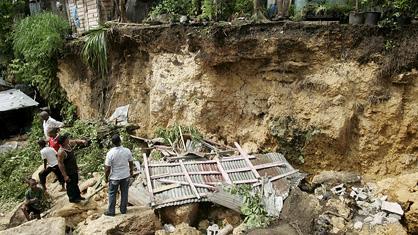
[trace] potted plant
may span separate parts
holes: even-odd
[[[359,12],[359,0],[356,0],[355,3],[355,11],[350,12],[349,17],[349,24],[355,25],[362,24],[363,24],[364,20],[364,14],[363,12]]]
[[[364,17],[365,19],[364,23],[367,25],[377,25],[378,21],[380,20],[381,14],[381,13],[378,8],[382,5],[383,5],[383,1],[381,0],[362,0],[362,5],[365,6],[365,13]]]

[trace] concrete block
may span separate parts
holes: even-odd
[[[361,230],[363,226],[363,222],[359,221],[358,221],[354,223],[354,229],[359,230]]]
[[[388,212],[400,215],[402,216],[404,213],[401,207],[398,203],[383,201],[382,200],[382,204],[381,209]]]

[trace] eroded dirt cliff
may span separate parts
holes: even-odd
[[[69,53],[60,61],[59,79],[69,98],[77,107],[80,117],[86,119],[109,116],[117,106],[130,104],[129,121],[140,126],[137,134],[152,136],[155,128],[177,123],[196,126],[202,132],[226,143],[238,141],[249,149],[271,149],[286,153],[293,163],[302,163],[298,167],[312,173],[327,169],[359,171],[374,176],[393,175],[416,170],[417,166],[418,75],[413,68],[417,65],[418,33],[416,29],[406,29],[400,32],[390,33],[374,28],[333,25],[323,26],[298,23],[277,23],[273,24],[248,25],[186,26],[179,25],[147,27],[135,26],[118,26],[109,31],[109,63],[110,73],[106,79],[100,79],[84,66],[79,57],[79,44],[73,43],[68,46]]]

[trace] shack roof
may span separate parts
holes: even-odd
[[[15,110],[28,107],[37,106],[39,102],[37,102],[19,90],[15,89],[9,89],[11,90],[0,91],[0,112]]]
[[[261,186],[261,177],[268,177],[272,182],[278,194],[286,197],[290,187],[301,179],[301,174],[289,164],[282,154],[276,153],[269,153],[250,156],[241,156],[227,157],[217,160],[177,162],[173,163],[153,161],[147,163],[147,158],[144,158],[145,162],[145,173],[148,180],[147,188],[151,196],[150,200],[151,204],[154,208],[159,208],[195,202],[208,201],[207,195],[215,189],[217,185],[226,184],[250,184],[254,186]]]

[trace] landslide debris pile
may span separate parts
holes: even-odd
[[[272,181],[279,173],[266,174],[254,181],[240,182],[232,176],[237,173],[224,168],[232,183],[229,187],[224,178],[218,178],[221,184],[210,184],[214,178],[206,178],[203,184],[209,186],[211,195],[221,194],[227,198],[237,196],[243,200],[230,201],[220,200],[217,196],[199,195],[208,200],[200,200],[191,188],[199,186],[196,177],[198,173],[210,171],[209,176],[221,168],[197,169],[193,172],[187,167],[181,168],[186,170],[182,175],[192,174],[189,182],[186,178],[179,179],[180,173],[174,172],[176,179],[158,186],[154,180],[168,176],[163,172],[153,172],[151,164],[164,164],[165,168],[174,168],[192,162],[210,162],[221,163],[226,160],[241,158],[233,161],[248,160],[253,164],[234,169],[239,172],[248,172],[255,175],[251,166],[257,171],[291,167],[285,161],[283,166],[273,161],[257,165],[257,160],[263,159],[263,154],[254,154],[243,149],[238,145],[231,147],[206,139],[193,128],[177,126],[159,130],[157,138],[151,139],[125,134],[125,142],[138,152],[135,155],[138,161],[135,177],[130,188],[128,213],[124,215],[118,214],[114,218],[102,215],[107,206],[107,188],[99,171],[93,172],[85,176],[80,184],[80,189],[88,200],[84,203],[70,204],[64,192],[59,192],[60,186],[52,174],[48,177],[47,186],[52,202],[52,208],[43,213],[41,220],[26,222],[18,206],[12,213],[6,215],[8,229],[0,232],[0,234],[42,234],[46,226],[51,226],[57,234],[121,234],[205,234],[209,231],[215,234],[247,234],[274,233],[297,234],[404,234],[416,232],[418,224],[416,220],[418,211],[415,206],[417,201],[417,174],[406,175],[375,182],[365,182],[357,173],[328,171],[302,181],[299,180],[305,176],[297,171]],[[158,201],[145,201],[144,196],[156,196],[157,189],[159,193],[186,187],[193,196],[179,205],[173,204],[158,208]],[[111,133],[126,129],[103,127],[89,131],[107,130],[99,133]],[[271,208],[279,209],[278,214],[273,214]],[[100,167],[104,158],[100,158]],[[258,181],[262,187],[256,187]],[[173,196],[174,201],[179,201]]]

